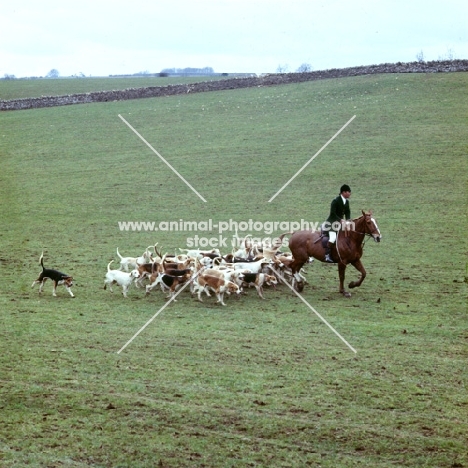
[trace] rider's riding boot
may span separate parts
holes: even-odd
[[[331,252],[330,247],[331,243],[329,241],[327,248],[326,247],[325,258],[325,262],[330,263],[334,263],[333,259],[331,257]]]

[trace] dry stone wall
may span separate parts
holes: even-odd
[[[468,72],[468,60],[452,60],[450,61],[418,62],[375,65],[299,73],[272,74],[256,77],[231,78],[214,81],[187,84],[134,88],[119,90],[94,92],[59,96],[46,96],[13,100],[0,100],[0,110],[16,110],[60,106],[87,103],[117,101],[194,93],[237,89],[251,87],[273,86],[277,85],[333,78],[338,78],[363,75],[397,73],[430,73],[453,72]]]

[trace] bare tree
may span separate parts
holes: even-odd
[[[278,73],[287,73],[289,69],[289,65],[287,64],[283,64],[285,65],[279,64],[276,71]]]
[[[419,63],[421,63],[425,61],[424,58],[424,54],[422,50],[416,54],[416,58]]]
[[[298,68],[296,71],[299,73],[309,72],[312,71],[312,68],[310,64],[306,63],[302,63]]]
[[[439,56],[438,60],[442,61],[446,60],[449,61],[453,61],[455,58],[453,49],[449,49],[451,48],[447,49],[447,52],[445,56]]]
[[[59,71],[56,69],[52,69],[47,73],[46,78],[58,78],[59,76]]]

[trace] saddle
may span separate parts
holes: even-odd
[[[324,249],[326,249],[328,246],[329,236],[329,232],[323,230],[323,226],[321,226],[319,240],[321,240],[321,244]],[[317,240],[316,242],[318,242]]]
[[[325,250],[328,246],[329,236],[322,233],[320,237],[322,246]]]
[[[324,232],[323,227],[322,225],[320,228],[320,235],[319,240],[322,240],[321,241],[322,246],[325,250],[328,246],[329,236],[329,231],[325,230]],[[345,237],[348,237],[349,233],[351,230],[349,226],[345,226],[347,228],[342,231]]]

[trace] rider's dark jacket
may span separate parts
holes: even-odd
[[[350,204],[348,199],[345,204],[341,195],[338,195],[331,203],[330,212],[329,216],[326,221],[328,222],[330,226],[330,230],[337,232],[331,226],[336,221],[340,222],[343,219],[348,220],[351,218],[350,209]]]

